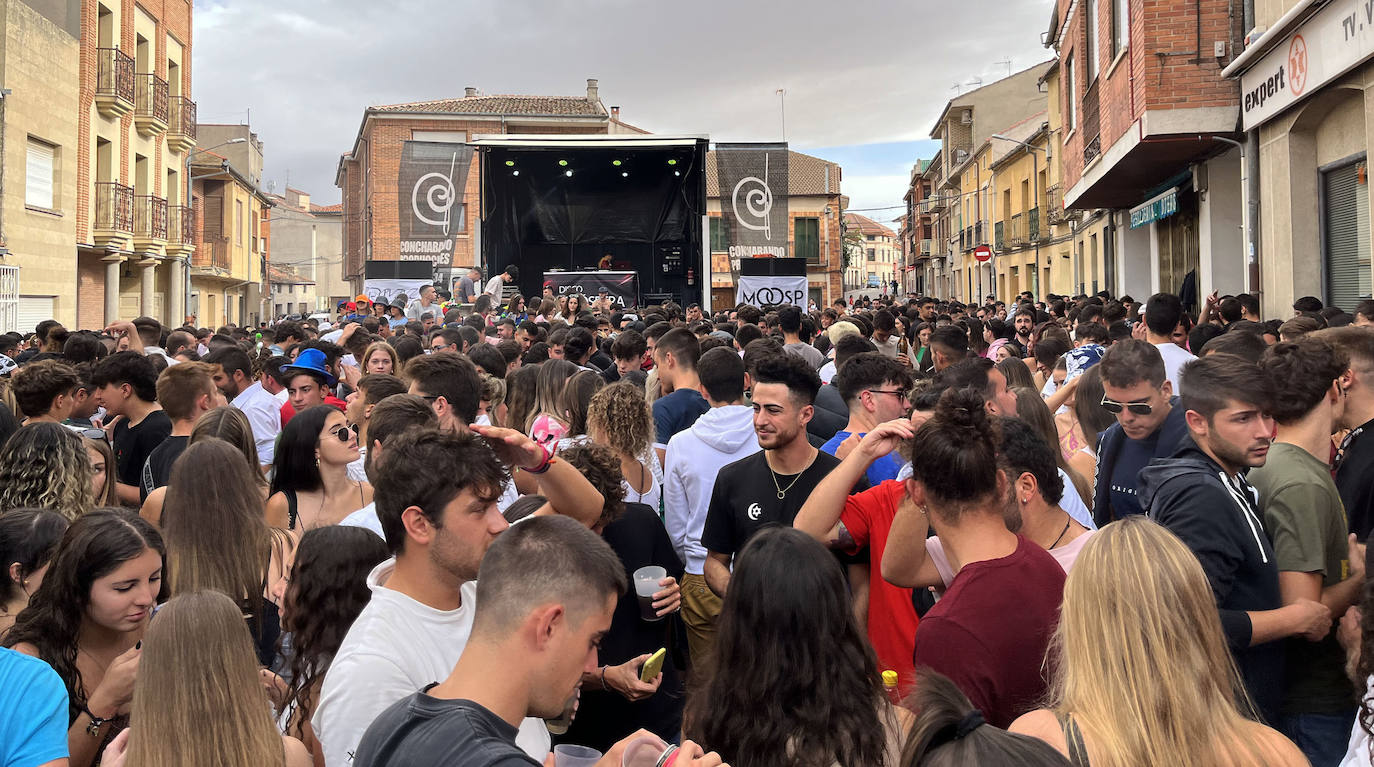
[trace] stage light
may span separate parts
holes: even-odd
[[[512,171],[512,176],[517,176],[517,177],[521,174],[519,170],[516,170]]]
[[[676,176],[680,176],[680,171],[676,171],[675,169],[674,174]]]
[[[669,159],[668,161],[668,165],[673,166],[677,164],[677,160],[675,159]]]
[[[566,176],[569,177],[573,176],[573,172],[572,170],[568,170],[564,172]]]
[[[628,172],[622,172],[622,177],[628,177]]]
[[[622,165],[622,161],[618,159],[614,160],[613,161],[612,165],[618,167]]]
[[[504,164],[508,167],[513,167],[516,163],[512,160],[506,160]]]
[[[564,159],[560,159],[558,162],[559,166],[565,167],[568,165],[568,161]]]

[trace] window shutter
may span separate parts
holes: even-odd
[[[50,209],[55,208],[54,197],[53,176],[55,152],[53,146],[29,139],[27,147],[25,204]]]
[[[1361,297],[1371,294],[1371,276],[1368,187],[1358,181],[1359,162],[1326,173],[1324,179],[1324,229],[1327,303],[1351,312]]]

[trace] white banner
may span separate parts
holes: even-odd
[[[373,303],[382,302],[389,303],[396,295],[404,293],[408,303],[418,300],[420,289],[425,286],[432,284],[432,280],[406,279],[365,279],[363,292]]]
[[[805,309],[808,296],[808,282],[806,276],[742,276],[738,276],[736,302],[748,304],[758,307],[781,304],[792,304]]]
[[[1249,130],[1273,117],[1374,55],[1374,4],[1366,0],[1334,0],[1305,22],[1245,71],[1241,78],[1242,111],[1244,129]]]

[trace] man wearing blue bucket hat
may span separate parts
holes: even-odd
[[[347,403],[333,395],[332,388],[338,381],[328,366],[327,355],[321,349],[310,348],[300,352],[294,362],[281,368],[288,393],[288,401],[282,410],[282,422],[283,426],[297,413],[314,406],[325,404],[331,405],[344,412]]]

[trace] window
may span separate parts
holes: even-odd
[[[467,142],[467,132],[463,131],[434,131],[412,130],[412,140],[417,141],[444,143],[457,143],[461,144]]]
[[[1077,95],[1074,63],[1074,58],[1071,53],[1066,59],[1064,67],[1065,77],[1064,82],[1067,107],[1067,121],[1070,132],[1077,128]]]
[[[866,254],[867,260],[871,261],[875,260],[876,254],[874,248],[866,248]]]
[[[251,221],[252,236],[250,241],[252,252],[258,252],[258,219],[254,217]]]
[[[235,245],[243,245],[244,234],[243,225],[244,227],[243,205],[242,201],[236,201],[234,231],[235,229]]]
[[[819,218],[798,218],[794,219],[794,257],[806,258],[808,262],[816,263],[820,261]]]
[[[866,241],[872,242],[876,240],[876,239],[875,235],[869,234],[870,235],[866,235]]]
[[[1359,181],[1364,163],[1360,161],[1323,173],[1321,209],[1325,294],[1328,302],[1337,306],[1354,306],[1368,291],[1371,280],[1369,202],[1366,185]]]
[[[1129,44],[1129,4],[1130,0],[1112,0],[1113,4],[1112,20],[1113,38],[1113,44],[1112,53],[1114,58],[1127,48]]]
[[[724,220],[722,217],[710,217],[709,224],[710,248],[712,252],[724,252],[728,251],[728,242],[725,231]]]
[[[48,209],[55,209],[54,180],[55,146],[30,138],[27,145],[25,200],[26,205]]]
[[[1097,5],[1100,0],[1086,0],[1085,5],[1085,36],[1084,61],[1085,82],[1091,83],[1096,79],[1098,72],[1098,52],[1097,39],[1099,19]]]

